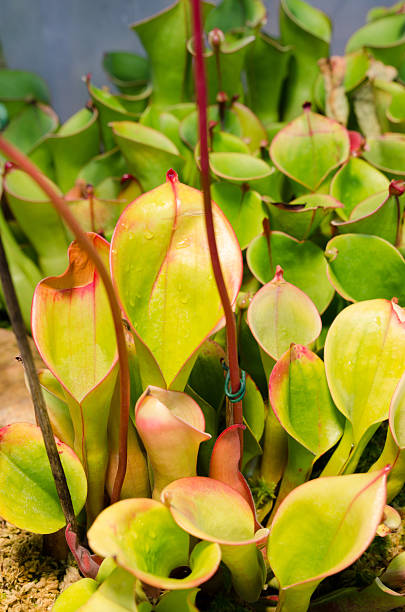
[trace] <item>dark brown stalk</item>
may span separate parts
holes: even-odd
[[[0,275],[5,301],[14,332],[16,337],[31,395],[37,423],[41,429],[57,492],[67,525],[71,525],[73,530],[77,533],[77,524],[70,494],[53,433],[39,381],[31,350],[28,341],[23,320],[11,276],[2,240],[0,234]]]
[[[191,0],[193,11],[193,25],[195,45],[195,76],[196,92],[199,120],[201,179],[201,185],[203,193],[206,228],[209,248],[213,270],[225,315],[228,356],[229,362],[231,389],[234,394],[240,389],[240,375],[238,359],[236,324],[221,268],[215,236],[210,189],[210,176],[208,146],[207,109],[207,96],[205,70],[204,64],[201,9],[199,0]],[[233,423],[238,424],[243,424],[242,401],[233,404]],[[240,437],[242,448],[242,429]]]
[[[74,234],[79,245],[86,252],[93,262],[105,287],[112,313],[117,341],[117,345],[120,368],[120,383],[121,403],[119,441],[119,460],[110,503],[118,502],[125,476],[127,461],[127,442],[130,396],[130,380],[128,358],[120,308],[115,293],[109,274],[96,250],[69,209],[62,197],[57,194],[47,179],[31,161],[15,147],[0,136],[0,150],[21,169],[31,176],[49,197],[57,211]]]

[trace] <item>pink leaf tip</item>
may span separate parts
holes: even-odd
[[[273,279],[272,278],[272,282],[279,282],[284,281],[284,272],[281,266],[279,265],[277,265],[275,275]]]
[[[166,177],[167,181],[173,184],[179,182],[178,176],[177,172],[173,169],[169,169],[169,170],[166,175]]]

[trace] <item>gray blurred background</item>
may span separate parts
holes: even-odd
[[[2,43],[5,57],[9,68],[30,70],[38,73],[46,80],[51,90],[52,103],[62,122],[87,101],[87,90],[80,77],[89,72],[95,85],[100,86],[108,82],[101,66],[103,51],[124,50],[142,53],[142,48],[135,34],[129,30],[129,25],[172,4],[174,0],[1,0],[0,39]],[[354,31],[364,24],[368,10],[376,6],[391,6],[395,0],[310,0],[310,4],[323,10],[332,18],[334,29],[332,43],[332,53],[343,54],[346,41]],[[278,34],[278,0],[265,0],[268,11],[268,24],[266,28],[273,34]]]

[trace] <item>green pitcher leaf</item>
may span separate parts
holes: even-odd
[[[345,128],[336,121],[312,112],[307,107],[302,114],[281,130],[274,138],[270,147],[270,154],[273,162],[279,170],[311,191],[315,191],[325,179],[332,170],[336,168],[348,158],[350,147],[348,134]]]
[[[393,301],[376,299],[356,303],[342,310],[332,324],[327,335],[324,354],[327,379],[332,397],[337,407],[352,424],[354,444],[358,443],[370,427],[388,418],[389,407],[392,396],[405,368],[405,320],[404,311]]]
[[[379,137],[370,138],[367,140],[368,150],[364,152],[363,157],[371,164],[383,172],[392,174],[396,176],[405,176],[405,172],[404,168],[405,162],[405,135],[396,133],[387,133]]]
[[[291,492],[281,505],[275,517],[269,539],[269,559],[271,567],[280,583],[280,609],[304,612],[308,609],[309,600],[314,590],[321,580],[342,570],[354,562],[364,551],[373,539],[381,518],[385,502],[387,468],[377,472],[316,479],[302,485]]]
[[[219,92],[224,93],[231,100],[233,96],[237,96],[243,100],[244,92],[242,82],[242,73],[244,68],[245,58],[249,48],[255,40],[254,36],[248,32],[244,31],[230,32],[218,36],[217,29],[209,33],[208,38],[212,48],[207,48],[205,52],[205,59],[206,77],[209,84],[208,95],[208,104],[215,104]],[[194,41],[192,37],[186,46],[191,54],[195,57]],[[216,45],[212,42],[214,35],[217,41]]]
[[[269,382],[269,397],[273,410],[286,431],[301,444],[307,448],[315,457],[319,457],[336,444],[343,432],[342,424],[344,419],[334,405],[327,384],[324,365],[321,359],[304,346],[295,344],[278,360],[272,371]]]
[[[213,340],[208,339],[201,347],[189,378],[188,383],[197,394],[218,411],[221,407],[225,396],[224,383],[224,371],[220,361],[226,361],[226,353],[218,343]]]
[[[30,104],[24,107],[9,123],[2,133],[3,137],[14,145],[24,153],[30,153],[50,134],[57,128],[58,120],[57,116],[51,108],[38,103],[39,104]]]
[[[262,528],[256,518],[256,510],[252,494],[248,484],[240,470],[241,451],[240,446],[240,431],[244,427],[239,424],[235,424],[226,428],[218,437],[215,443],[211,457],[209,473],[210,478],[220,481],[228,485],[240,494],[250,506],[255,520],[255,530]]]
[[[282,45],[264,32],[260,32],[256,37],[254,45],[250,47],[246,57],[248,95],[249,106],[262,122],[268,124],[279,120],[279,107],[283,82],[287,74],[288,64],[292,47]]]
[[[207,107],[208,121],[219,123],[222,131],[225,131],[241,138],[244,135],[242,129],[241,123],[238,116],[230,109],[226,108],[222,121],[220,120],[218,104]],[[182,140],[188,145],[190,149],[194,150],[199,140],[198,123],[198,114],[196,110],[192,111],[181,122],[179,130]]]
[[[262,529],[254,533],[254,517],[248,502],[235,490],[223,482],[211,478],[195,477],[193,478],[183,478],[172,483],[163,490],[161,499],[168,506],[175,521],[180,527],[195,537],[221,545],[222,560],[231,572],[233,585],[239,596],[247,601],[255,601],[259,596],[264,583],[265,575],[262,556],[255,545],[267,537],[268,530]],[[188,503],[193,499],[193,504]]]
[[[400,233],[402,226],[402,216],[404,208],[404,198],[399,198],[404,192],[405,183],[402,181],[392,181],[387,190],[371,196],[364,200],[354,207],[347,221],[332,221],[331,224],[337,229],[339,233],[355,233],[376,235],[396,245],[400,243]]]
[[[149,59],[153,92],[152,100],[155,105],[168,105],[182,102],[185,98],[188,90],[187,73],[190,67],[190,57],[187,51],[186,42],[191,37],[190,8],[187,0],[177,0],[174,4],[153,16],[131,26],[139,37]],[[201,2],[204,16],[212,10],[212,5],[207,2]],[[164,41],[164,44],[156,44],[156,40]]]
[[[4,181],[4,189],[8,204],[20,226],[38,254],[38,261],[44,275],[60,274],[66,267],[67,263],[66,251],[68,244],[65,228],[61,219],[48,197],[32,178],[24,172],[14,167],[5,174]],[[58,188],[53,185],[58,192]]]
[[[138,608],[135,602],[136,586],[136,578],[130,573],[119,567],[117,567],[102,583],[80,609],[83,612],[137,612]]]
[[[65,589],[57,599],[52,609],[52,612],[75,612],[80,609],[90,598],[97,589],[98,587],[98,582],[90,578],[84,578],[72,584]]]
[[[131,499],[121,501],[105,509],[97,518],[88,532],[88,537],[91,548],[104,557],[114,556],[116,563],[145,583],[160,589],[177,590],[195,587],[209,579],[218,568],[221,558],[220,547],[216,544],[201,542],[195,546],[189,559],[189,535],[175,523],[168,508],[153,499]],[[186,565],[190,566],[191,572],[186,578],[178,579],[169,577],[172,570]]]
[[[270,250],[264,235],[257,236],[250,244],[247,250],[247,261],[249,268],[256,278],[263,284],[268,283],[274,276],[277,264],[282,267],[286,280],[300,289],[309,296],[321,314],[326,309],[333,297],[334,291],[327,277],[327,266],[325,258],[320,247],[309,241],[301,242],[281,232],[272,231],[270,237]]]
[[[280,31],[283,44],[292,46],[293,58],[289,66],[288,93],[283,115],[283,120],[290,120],[299,114],[304,103],[312,100],[312,90],[319,71],[317,63],[318,59],[329,56],[329,45],[331,37],[331,24],[329,19],[323,12],[301,0],[282,0],[280,10]]]
[[[355,32],[349,40],[346,47],[346,52],[348,53],[364,47],[368,49],[377,60],[400,69],[405,60],[405,38],[404,34],[405,20],[405,15],[401,14],[390,15],[382,19],[370,22]]]
[[[107,428],[111,399],[114,389],[117,372],[117,349],[112,317],[106,292],[93,263],[77,243],[73,242],[69,249],[69,267],[62,276],[45,278],[37,287],[34,296],[32,310],[32,332],[37,347],[46,365],[63,386],[74,429],[74,449],[84,464],[89,482],[89,493],[87,504],[89,516],[96,515],[104,505],[104,482],[108,459]],[[108,265],[109,243],[95,234],[88,234],[107,267]]]
[[[38,533],[52,533],[62,528],[65,524],[65,518],[60,504],[40,428],[28,423],[16,423],[0,429],[0,492],[0,511],[2,518],[22,529]],[[72,499],[73,506],[76,516],[80,512],[86,500],[87,488],[85,473],[79,460],[71,448],[56,439],[59,454],[66,477]]]
[[[213,183],[211,190],[212,198],[219,206],[231,224],[235,232],[242,250],[246,248],[252,239],[261,231],[262,225],[262,221],[265,216],[260,195],[256,191],[250,190],[245,192],[236,185],[228,183]]]
[[[405,375],[403,375],[393,395],[390,408],[389,419],[390,428],[395,442],[401,450],[405,450]]]
[[[31,304],[35,288],[40,281],[43,275],[33,261],[22,251],[13,234],[0,208],[0,228],[1,236],[10,270],[11,275],[26,328],[29,330],[31,325]]]
[[[135,95],[119,95],[113,94],[106,90],[97,88],[88,81],[88,87],[89,93],[99,114],[99,120],[104,147],[105,151],[114,148],[115,144],[113,134],[109,123],[116,121],[135,121],[146,106],[149,97],[151,93],[151,88],[147,87],[142,91]]]
[[[213,173],[218,177],[236,183],[251,183],[254,189],[255,182],[270,176],[275,171],[272,167],[264,161],[253,156],[240,153],[217,152],[219,153],[211,153],[210,158],[210,166]]]
[[[80,171],[78,175],[78,180],[83,179],[88,184],[90,184],[96,187],[106,179],[112,177],[122,177],[127,171],[127,167],[124,159],[117,146],[115,148],[108,151],[95,157],[86,164]]]
[[[375,96],[377,115],[383,132],[403,132],[404,128],[405,114],[404,110],[405,96],[405,89],[403,85],[395,82],[391,82],[380,79],[374,79],[373,84]]]
[[[351,302],[381,298],[390,299],[394,297],[398,298],[400,305],[405,306],[405,290],[404,286],[405,270],[405,261],[400,252],[388,242],[377,236],[357,234],[346,234],[341,236],[337,236],[328,242],[325,251],[328,261],[328,277],[338,293]]]
[[[196,596],[199,590],[196,588],[194,589],[182,590],[165,593],[160,600],[156,607],[156,612],[180,612],[198,612],[195,602]]]
[[[128,165],[129,170],[139,181],[144,191],[150,190],[160,184],[169,167],[173,167],[177,172],[181,172],[185,162],[175,145],[168,137],[158,131],[140,124],[126,121],[112,122],[114,137]]]
[[[49,90],[44,80],[38,75],[34,73],[20,70],[14,70],[2,69],[0,72],[0,101],[4,102],[8,106],[9,103],[20,101],[27,103],[34,101],[38,101],[49,105],[50,97]]]
[[[219,28],[224,32],[231,30],[237,30],[243,28],[256,28],[266,21],[266,9],[264,3],[260,0],[240,0],[236,3],[231,0],[222,0],[210,13],[205,24],[205,30],[209,31],[215,28]]]
[[[403,607],[405,603],[405,595],[398,591],[385,585],[385,574],[389,576],[392,568],[392,572],[403,573],[404,553],[402,553],[396,557],[391,562],[386,571],[382,576],[375,578],[372,584],[360,590],[355,588],[341,589],[316,601],[311,606],[309,610],[319,612],[367,612],[372,609],[375,612],[385,612]],[[395,567],[396,563],[400,566],[400,572]],[[395,588],[400,590],[402,585]]]
[[[267,138],[266,130],[263,124],[259,119],[252,111],[249,107],[235,100],[231,107],[232,112],[239,120],[242,132],[243,141],[247,144],[250,150],[253,154],[257,154],[263,146],[264,142]]]
[[[323,223],[332,216],[334,209],[338,212],[343,208],[343,204],[334,198],[326,194],[320,193],[309,193],[296,198],[288,203],[266,202],[272,229],[283,231],[299,240],[307,240],[319,227]]]
[[[162,489],[171,482],[179,478],[192,476],[196,476],[197,458],[200,444],[211,438],[210,434],[205,433],[205,421],[203,413],[196,401],[184,393],[170,391],[149,386],[138,401],[135,410],[135,421],[138,432],[146,449],[153,474],[154,489],[152,495],[154,499],[159,499]]]
[[[387,189],[389,184],[387,177],[381,172],[360,158],[354,157],[350,157],[347,163],[337,172],[332,180],[330,191],[331,195],[344,204],[344,209],[336,211],[343,219],[347,219],[350,215],[355,206],[370,196]]]
[[[292,342],[305,345],[312,343],[320,334],[322,327],[320,316],[315,306],[308,296],[296,287],[284,280],[282,269],[278,266],[273,280],[260,289],[251,302],[248,312],[248,323],[252,333],[262,350],[274,360],[280,359]]]
[[[120,499],[149,497],[151,490],[149,480],[149,473],[146,454],[141,444],[138,433],[131,418],[128,423],[127,446],[127,467],[120,495]],[[120,447],[119,440],[120,418],[120,385],[117,383],[113,398],[111,405],[108,427],[108,436],[109,454],[105,485],[106,491],[112,499],[112,495],[119,462],[119,453]],[[133,398],[131,394],[131,404]]]
[[[48,369],[43,369],[38,372],[38,376],[41,386],[53,432],[59,439],[70,447],[74,447],[74,433],[73,426],[65,396],[64,397],[63,388],[59,382]]]
[[[111,257],[112,273],[118,295],[127,317],[137,335],[147,347],[159,366],[168,388],[173,385],[178,374],[203,342],[223,321],[222,308],[212,270],[204,224],[202,196],[200,192],[180,183],[173,176],[173,181],[167,182],[154,190],[143,195],[125,209],[118,223],[113,237]],[[242,273],[241,253],[232,229],[214,203],[214,217],[219,252],[231,303],[235,300],[240,286]],[[141,376],[143,366],[140,358]],[[185,386],[189,373],[181,388]]]
[[[144,87],[147,83],[150,77],[150,69],[148,59],[142,56],[126,51],[119,51],[115,52],[105,52],[103,58],[103,67],[113,83],[122,93],[133,94],[139,93],[139,89]]]
[[[99,153],[99,128],[97,123],[98,111],[85,108],[77,112],[71,117],[59,128],[58,132],[48,137],[47,144],[53,156],[56,177],[56,181],[63,192],[67,192],[74,184],[80,169],[95,156]]]

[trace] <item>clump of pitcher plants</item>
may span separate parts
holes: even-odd
[[[0,218],[0,231],[23,316],[45,365],[38,375],[78,524],[67,525],[67,540],[85,577],[68,588],[55,603],[54,612],[126,610],[184,612],[209,609],[224,592],[229,604],[286,612],[366,610],[390,610],[405,605],[405,552],[393,558],[382,574],[364,588],[322,589],[322,581],[352,565],[376,537],[386,537],[401,526],[400,516],[392,503],[405,483],[405,358],[404,163],[404,65],[397,59],[405,41],[396,34],[405,17],[403,3],[370,13],[370,22],[349,40],[346,56],[329,58],[330,22],[324,14],[300,0],[281,0],[281,41],[272,40],[262,29],[266,15],[261,1],[222,2],[215,8],[204,2],[179,0],[170,8],[134,27],[148,53],[147,59],[126,53],[106,53],[104,65],[121,94],[97,88],[86,78],[92,103],[58,128],[41,81],[20,76],[19,92],[35,92],[37,102],[28,105],[24,95],[2,99],[10,120],[0,139],[4,160],[3,188],[8,208]],[[36,533],[54,533],[66,524],[39,426],[19,423],[0,429],[0,517]],[[386,426],[386,441],[375,460],[367,461],[371,439]],[[101,262],[109,273],[118,305],[118,324],[100,268]],[[79,231],[52,207],[59,197],[79,224]],[[206,99],[200,16],[208,39],[205,62],[209,91]],[[34,171],[24,156],[17,157],[4,143],[16,144],[42,171]],[[31,126],[25,148],[19,139],[17,120]],[[123,408],[127,384],[129,421]],[[190,74],[195,63],[196,97]],[[0,83],[12,77],[0,70]]]

